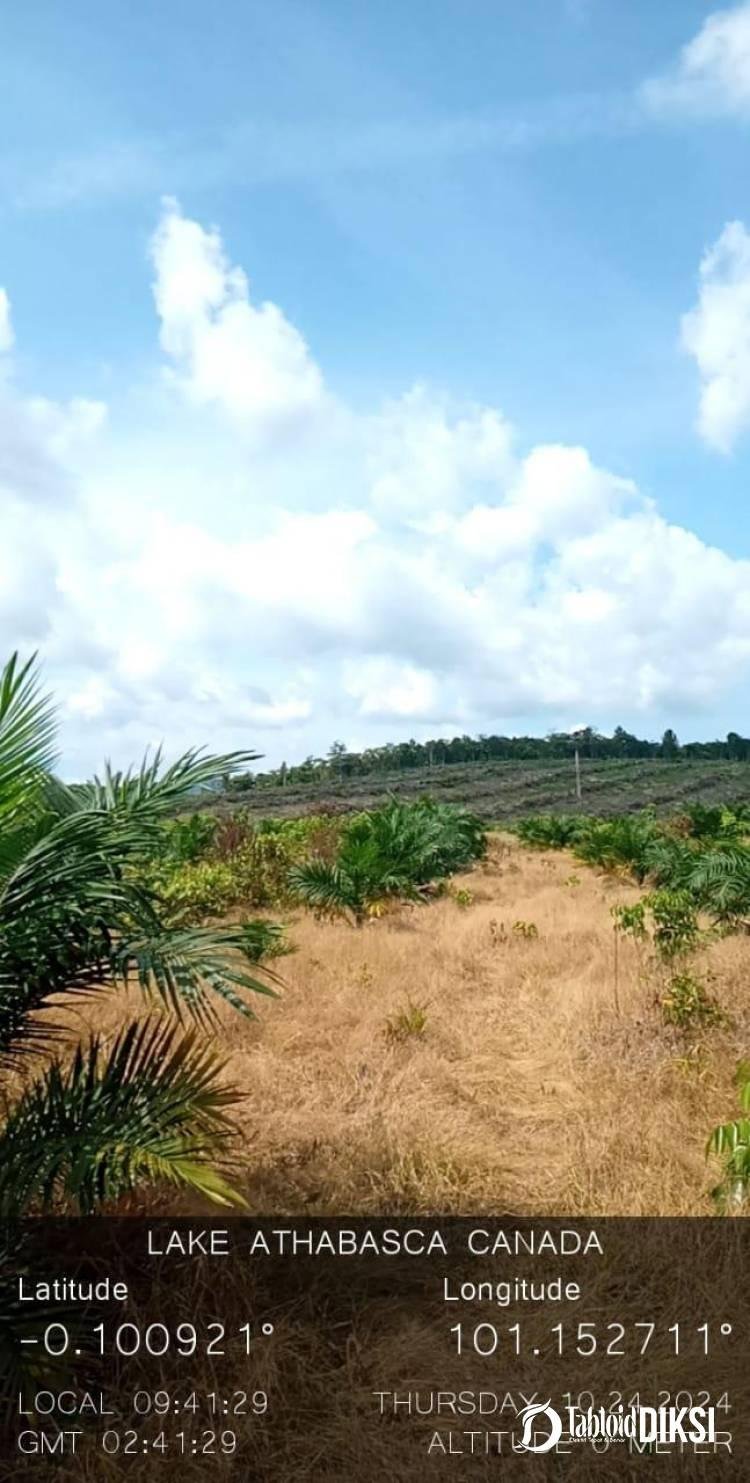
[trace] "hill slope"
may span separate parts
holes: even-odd
[[[221,810],[242,806],[258,817],[295,817],[327,808],[351,810],[371,807],[393,794],[405,799],[427,793],[443,801],[468,806],[488,822],[500,823],[538,812],[586,812],[600,814],[628,813],[650,805],[667,812],[695,799],[707,803],[750,802],[750,762],[649,760],[581,761],[582,801],[577,803],[572,762],[484,762],[395,771],[309,785],[261,786],[224,794],[215,806]]]

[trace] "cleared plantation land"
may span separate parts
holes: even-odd
[[[329,807],[356,810],[376,806],[391,794],[409,800],[427,793],[442,801],[467,806],[489,823],[500,823],[540,812],[583,812],[602,815],[626,813],[652,806],[665,813],[687,802],[722,803],[729,797],[738,802],[750,802],[750,763],[693,760],[595,761],[581,758],[583,800],[577,804],[572,760],[552,763],[498,762],[459,764],[349,778],[312,785],[263,786],[226,794],[215,806],[220,812],[231,812],[240,805],[256,817],[294,818]]]
[[[361,928],[318,922],[306,911],[287,916],[296,953],[278,963],[286,984],[281,1000],[255,1001],[260,1018],[254,1024],[222,1011],[221,1037],[229,1057],[227,1078],[245,1092],[236,1147],[237,1181],[253,1211],[280,1214],[471,1211],[585,1214],[712,1214],[708,1192],[717,1174],[705,1161],[705,1141],[712,1126],[735,1113],[734,1067],[748,1049],[746,1033],[750,1003],[746,937],[729,937],[709,947],[700,964],[714,975],[713,990],[734,1022],[691,1037],[662,1023],[656,979],[633,942],[619,942],[618,1009],[615,1004],[612,905],[637,899],[638,889],[583,866],[565,852],[536,852],[496,833],[485,862],[453,883],[474,896],[464,909],[450,896],[420,907],[403,906]],[[100,997],[90,1009],[77,1004],[72,1026],[80,1034],[82,1018],[111,1035],[140,1003],[136,995]],[[535,925],[538,937],[512,930],[516,922]],[[137,1209],[149,1208],[148,1193],[138,1196]],[[420,1034],[414,1007],[426,1016]]]

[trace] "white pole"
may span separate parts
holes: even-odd
[[[580,765],[579,750],[576,745],[575,752],[575,766],[576,788],[576,796],[578,801],[580,802],[582,797],[581,782]]]

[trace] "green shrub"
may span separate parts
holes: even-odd
[[[217,820],[209,815],[201,813],[195,813],[186,818],[168,821],[164,825],[158,853],[164,858],[179,864],[194,863],[203,858],[208,854],[213,844],[217,829]]]
[[[661,890],[650,894],[645,900],[653,921],[652,935],[655,948],[662,960],[671,960],[692,952],[698,945],[701,935],[695,902],[688,892]]]
[[[615,906],[611,909],[616,931],[629,935],[639,942],[650,938],[661,962],[670,962],[695,950],[703,938],[698,920],[696,904],[688,892],[663,890],[651,893],[634,904]]]
[[[171,908],[174,916],[185,923],[223,914],[237,907],[257,909],[282,906],[290,900],[288,877],[290,868],[305,852],[304,834],[288,830],[257,830],[245,815],[239,814],[221,822],[214,832],[208,857],[195,861],[181,859],[173,854],[163,853],[145,870],[144,876]]]
[[[474,899],[474,895],[471,890],[464,888],[459,888],[452,892],[453,899],[458,907],[462,909],[468,909],[473,903]]]
[[[284,904],[289,898],[288,877],[290,868],[299,856],[299,849],[291,839],[278,835],[252,832],[231,861],[237,892],[237,901],[256,907],[265,907]]]
[[[687,820],[689,836],[702,841],[710,841],[739,839],[746,831],[747,825],[735,811],[723,805],[707,805],[697,801],[685,805],[684,816]]]
[[[648,934],[648,930],[646,918],[646,902],[642,900],[630,905],[616,905],[611,908],[611,913],[614,919],[615,931],[629,935],[638,941],[644,940]]]
[[[322,812],[291,819],[262,819],[255,822],[255,831],[259,837],[272,837],[283,842],[293,853],[295,859],[299,860],[313,856],[329,859],[334,857],[338,849],[346,824],[358,815],[337,815]]]
[[[162,865],[148,872],[149,883],[159,894],[162,900],[170,910],[170,919],[183,923],[198,922],[207,917],[224,915],[236,902],[237,896],[231,865],[225,863],[200,861],[196,863]]]
[[[687,1030],[716,1027],[726,1023],[726,1017],[714,996],[710,994],[700,980],[686,972],[674,976],[670,981],[668,990],[661,1000],[662,1015],[665,1023]]]

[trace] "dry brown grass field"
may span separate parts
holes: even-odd
[[[579,865],[567,853],[531,851],[508,836],[493,834],[487,860],[452,884],[473,893],[468,907],[447,896],[420,907],[403,906],[359,929],[296,912],[288,921],[295,953],[279,962],[285,985],[279,1000],[255,1000],[259,1019],[245,1022],[227,1009],[217,1034],[228,1057],[227,1077],[242,1091],[234,1177],[253,1212],[298,1214],[440,1212],[600,1214],[709,1214],[713,1209],[708,1192],[717,1172],[706,1163],[704,1143],[712,1126],[736,1112],[732,1073],[748,1047],[745,1030],[750,1002],[746,940],[737,936],[714,943],[699,961],[732,1023],[691,1036],[663,1024],[659,1006],[659,973],[633,942],[620,941],[616,973],[611,906],[639,896],[630,884]],[[73,1026],[114,1033],[140,1003],[131,995],[75,1004]],[[515,923],[533,924],[538,935],[526,937]]]

